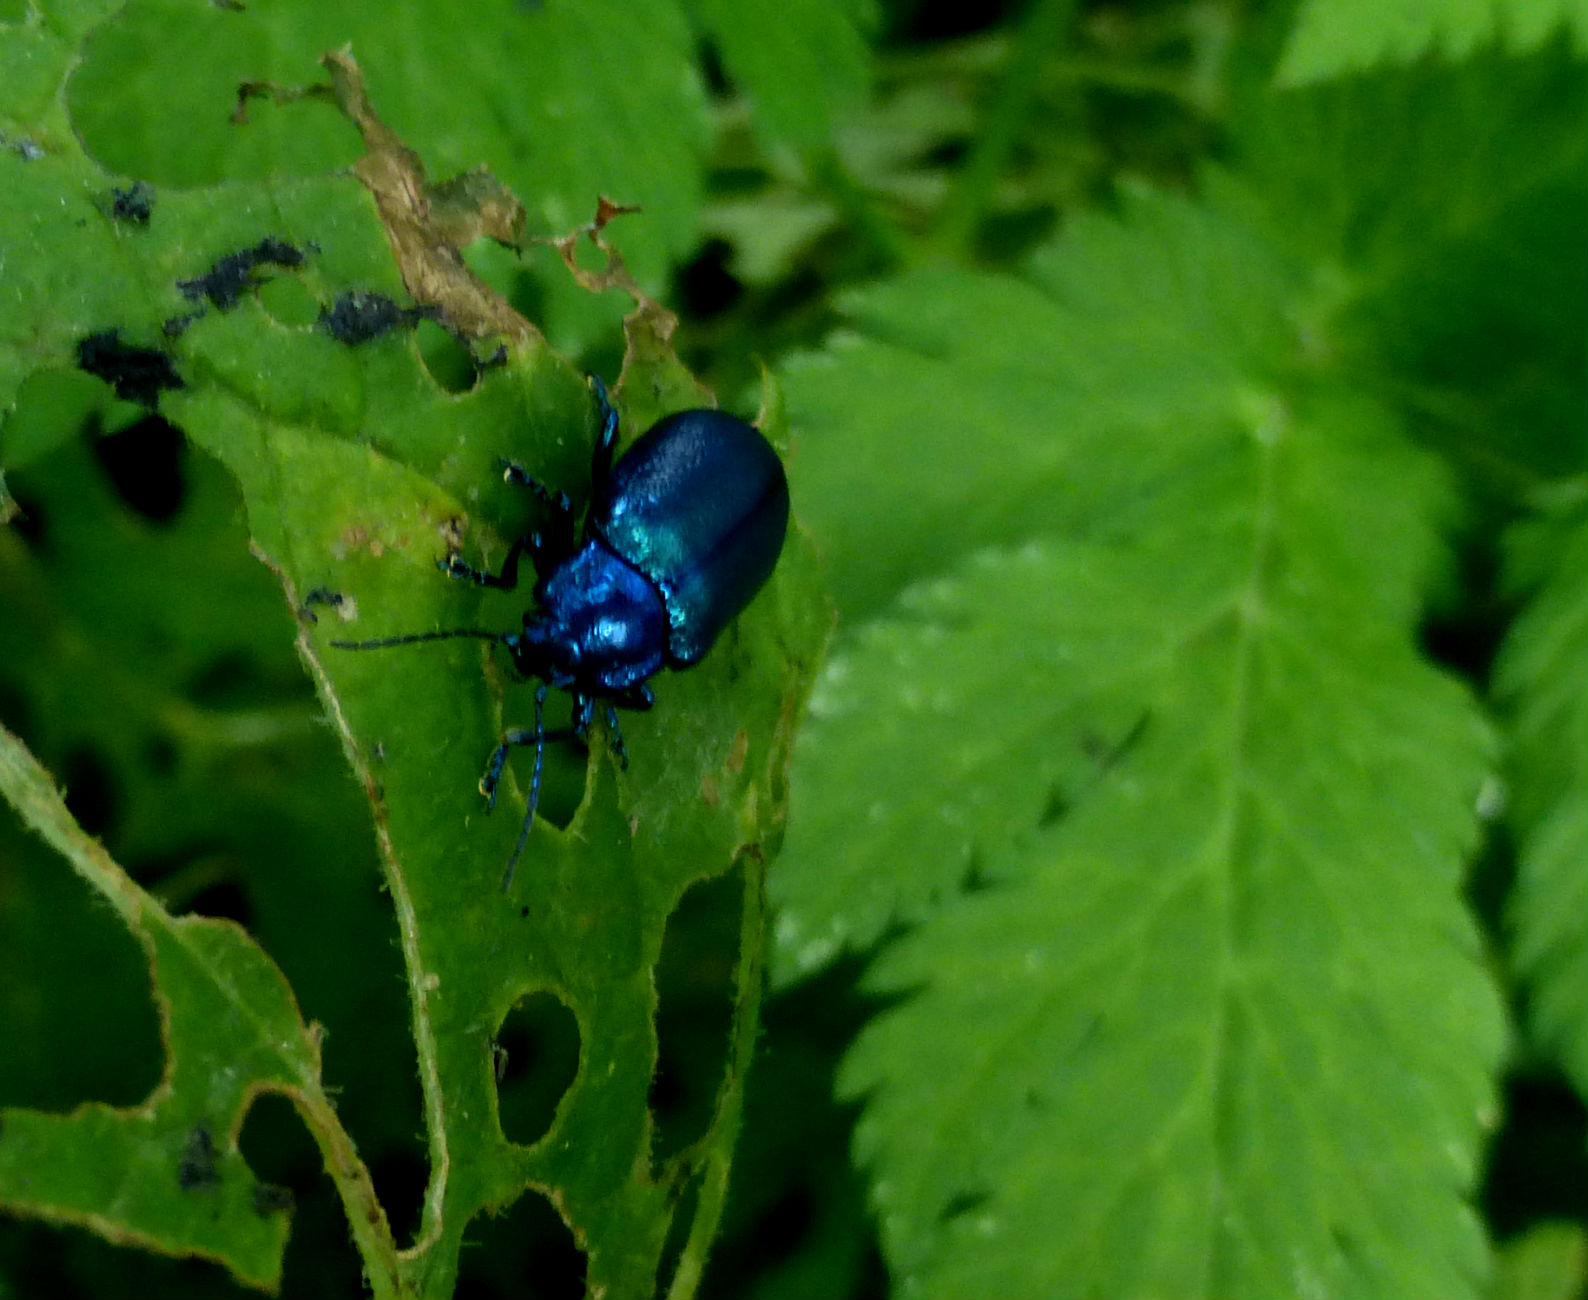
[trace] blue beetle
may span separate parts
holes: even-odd
[[[509,729],[491,754],[479,786],[491,808],[510,748],[532,744],[536,749],[526,813],[501,886],[509,890],[536,813],[546,742],[585,737],[601,700],[614,754],[627,766],[616,709],[649,710],[655,699],[647,680],[663,668],[684,669],[698,662],[765,583],[778,561],[787,528],[789,503],[785,471],[775,451],[755,427],[716,409],[690,409],[664,417],[614,461],[620,421],[600,377],[590,376],[601,414],[592,463],[592,491],[581,537],[570,497],[546,487],[515,462],[503,461],[506,480],[531,490],[553,513],[549,528],[515,540],[496,574],[471,567],[456,553],[437,562],[454,579],[506,590],[517,587],[519,558],[528,551],[539,578],[519,632],[461,629],[330,644],[339,649],[368,650],[457,637],[474,637],[505,645],[518,676],[537,679],[533,727]],[[551,688],[568,691],[574,700],[570,726],[546,730],[544,703]]]

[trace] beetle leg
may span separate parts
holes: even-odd
[[[543,683],[534,694],[534,727],[527,729],[515,729],[508,731],[492,755],[485,775],[481,781],[481,790],[489,801],[488,806],[494,804],[495,789],[509,749],[516,745],[535,745],[535,754],[525,815],[519,834],[505,871],[501,887],[504,893],[510,889],[518,862],[523,853],[538,806],[546,742],[578,735],[573,727],[554,729],[548,732],[544,727],[544,705],[550,687]]]
[[[437,566],[451,578],[473,582],[480,586],[511,590],[516,587],[518,579],[518,561],[526,549],[538,556],[541,538],[537,535],[518,538],[510,547],[498,573],[494,575],[485,570],[477,569],[470,565],[457,553],[437,561]]]
[[[645,681],[634,684],[615,697],[615,704],[619,707],[641,712],[651,709],[656,700],[652,689]]]
[[[609,730],[609,743],[610,751],[618,760],[622,770],[628,771],[629,762],[621,732],[617,711],[615,705],[607,704],[604,711]]]
[[[576,548],[576,517],[572,501],[567,492],[554,491],[532,476],[521,464],[504,458],[500,460],[506,482],[528,488],[552,514],[544,536],[538,532],[530,538],[530,550],[538,571],[543,573],[549,571],[548,561],[559,562],[572,554]]]
[[[516,728],[506,732],[501,743],[493,750],[479,784],[480,793],[487,799],[487,811],[494,809],[497,789],[509,750],[513,747],[575,738],[576,734],[572,728],[559,728],[537,733],[533,728]]]
[[[605,384],[598,375],[592,374],[587,377],[598,400],[601,424],[593,454],[591,476],[593,494],[599,493],[610,476],[619,432],[619,416],[609,397]]]
[[[519,463],[506,458],[499,458],[499,463],[502,467],[504,480],[514,485],[526,487],[545,505],[558,514],[571,519],[574,512],[572,500],[566,492],[555,492],[533,476]]]
[[[594,715],[594,699],[586,694],[575,694],[571,722],[571,730],[573,735],[582,741],[586,740],[588,730]]]

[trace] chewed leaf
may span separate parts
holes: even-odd
[[[245,932],[229,922],[199,917],[173,918],[135,884],[72,820],[48,776],[9,732],[0,731],[0,789],[32,828],[67,858],[119,913],[148,951],[167,1059],[163,1079],[144,1105],[124,1111],[92,1103],[65,1115],[8,1109],[0,1149],[0,1204],[14,1211],[96,1228],[109,1237],[173,1254],[206,1256],[224,1264],[244,1283],[272,1290],[278,1285],[289,1222],[287,1214],[259,1212],[261,1187],[237,1151],[236,1140],[249,1104],[261,1091],[280,1091],[302,1108],[323,1147],[357,1163],[321,1088],[318,1033],[304,1023],[284,976]],[[367,1217],[366,1231],[385,1222],[371,1192],[357,1212]]]

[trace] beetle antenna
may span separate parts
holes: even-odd
[[[536,747],[526,811],[519,834],[502,879],[501,888],[504,894],[509,892],[535,817],[538,805],[546,741],[548,737],[544,727],[544,706],[548,688],[544,683],[535,691],[533,739]]]
[[[503,643],[516,634],[496,632],[480,629],[456,629],[412,634],[361,641],[330,640],[329,645],[335,648],[347,650],[370,650],[454,638],[473,638]]]

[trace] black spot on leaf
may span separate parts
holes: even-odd
[[[267,237],[253,247],[223,256],[204,275],[177,282],[177,287],[190,301],[199,302],[206,300],[213,306],[223,311],[235,306],[245,292],[260,281],[260,268],[272,266],[294,270],[305,262],[305,252],[279,238]]]
[[[324,586],[316,586],[305,595],[299,610],[299,617],[307,623],[314,624],[318,623],[318,617],[313,610],[314,605],[324,605],[331,608],[340,608],[344,602],[343,594]]]
[[[295,1197],[291,1189],[280,1185],[262,1182],[255,1185],[252,1195],[252,1205],[255,1212],[260,1218],[267,1218],[275,1214],[289,1212],[295,1207]]]
[[[439,312],[435,307],[423,305],[403,308],[385,294],[364,290],[347,290],[340,294],[329,309],[322,309],[318,320],[319,327],[339,342],[353,347],[398,328],[411,328],[421,320],[438,318]]]
[[[178,1165],[177,1177],[179,1186],[185,1191],[208,1189],[217,1185],[221,1180],[216,1164],[217,1155],[212,1136],[206,1125],[198,1124],[191,1130]]]
[[[169,355],[162,351],[134,346],[123,341],[117,328],[91,334],[77,342],[76,355],[79,368],[111,384],[120,398],[150,407],[155,405],[161,390],[180,389],[185,386]]]
[[[155,191],[141,180],[126,189],[112,188],[110,215],[115,221],[125,221],[144,226],[149,224],[155,199]]]

